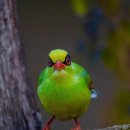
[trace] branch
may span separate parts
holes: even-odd
[[[126,124],[128,125],[117,125],[110,127],[98,129],[93,129],[96,130],[130,130],[130,124]]]

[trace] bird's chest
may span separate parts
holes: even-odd
[[[57,102],[60,102],[58,103],[63,102],[68,102],[72,99],[77,98],[79,96],[80,98],[80,94],[83,94],[83,96],[86,92],[86,88],[87,88],[85,83],[82,78],[81,78],[74,76],[65,76],[67,77],[60,75],[59,77],[55,77],[53,78],[47,79],[46,83],[43,84],[43,91],[44,95],[48,101],[49,102],[53,102],[54,99],[56,103]],[[73,94],[74,96],[74,97],[72,96]]]
[[[48,79],[44,85],[43,83],[42,96],[42,102],[45,108],[50,114],[54,115],[60,119],[62,120],[71,118],[78,117],[85,109],[90,100],[90,95],[89,91],[86,86],[85,82],[80,79],[76,77],[65,77],[67,78],[62,77],[60,80],[60,78],[53,80],[52,79]]]
[[[56,70],[50,78],[48,78],[49,82],[51,82],[54,87],[55,85],[55,89],[59,89],[59,87],[63,88],[64,90],[64,86],[66,89],[66,86],[70,86],[74,83],[75,77],[75,76],[70,74],[65,71],[62,71],[58,72]]]

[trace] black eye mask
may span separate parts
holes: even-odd
[[[71,59],[69,53],[66,57],[64,62],[63,63],[68,66],[71,65]]]
[[[54,63],[49,57],[48,66],[50,67],[54,65]]]
[[[69,53],[66,57],[64,62],[62,63],[68,66],[71,65],[71,59]],[[48,67],[52,67],[55,63],[49,58],[48,65]]]

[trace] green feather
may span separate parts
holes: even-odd
[[[71,66],[66,66],[65,70],[57,71],[54,72],[54,69],[51,67],[46,67],[46,68],[41,74],[39,78],[38,89],[37,88],[38,95],[40,99],[41,103],[49,114],[55,116],[61,120],[66,120],[74,118],[79,117],[85,112],[90,102],[90,99],[91,93],[88,85],[91,80],[91,79],[87,72],[84,68],[77,64],[73,62],[72,61]]]

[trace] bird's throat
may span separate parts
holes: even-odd
[[[67,73],[64,69],[62,70],[56,70],[53,72],[53,76],[56,77],[64,77],[68,74]]]
[[[61,83],[61,82],[65,82],[69,77],[68,71],[67,73],[64,69],[59,71],[57,70],[56,69],[53,73],[53,77],[55,81]]]

